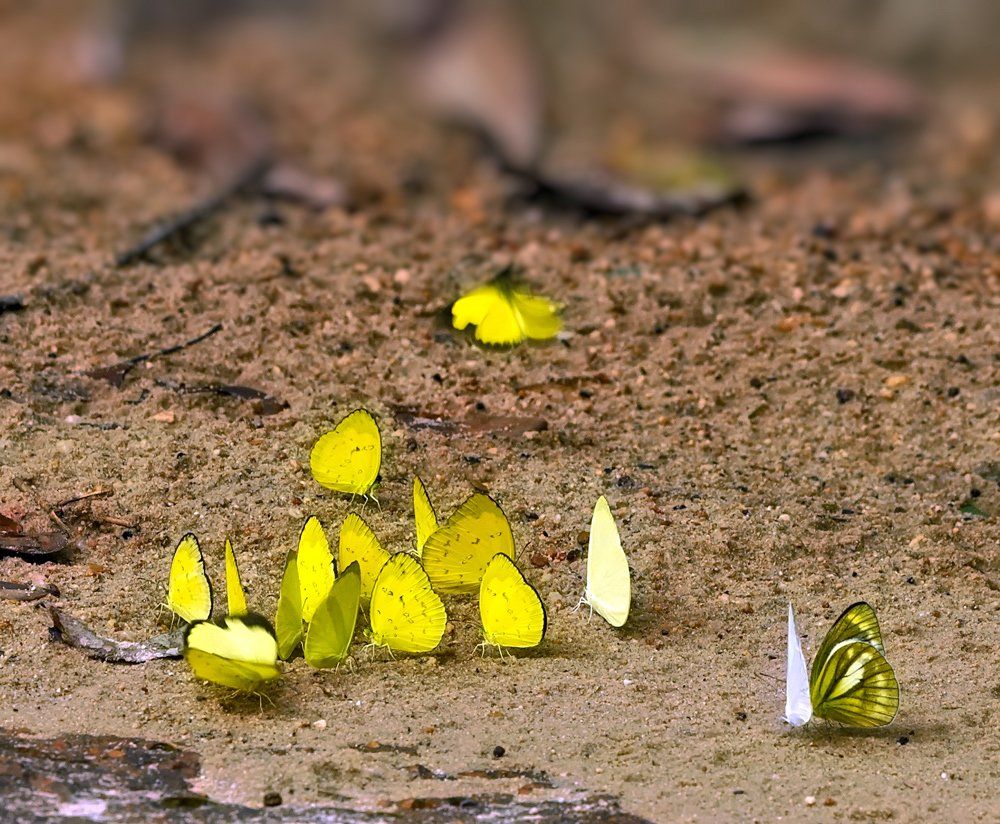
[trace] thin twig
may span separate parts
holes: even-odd
[[[158,358],[167,356],[193,346],[203,341],[222,330],[222,323],[217,323],[204,333],[192,339],[179,344],[149,353],[144,353],[108,366],[88,370],[83,373],[89,377],[106,380],[114,386],[120,388],[124,381],[125,376],[138,364]]]
[[[137,243],[120,253],[115,260],[115,266],[122,268],[147,258],[150,252],[158,246],[184,233],[213,215],[231,199],[256,186],[273,163],[269,157],[261,157],[251,163],[223,188],[185,211],[153,228]]]
[[[53,509],[58,511],[63,509],[70,505],[85,501],[101,498],[110,497],[114,495],[114,490],[109,488],[98,488],[90,492],[85,493],[63,500],[53,506]]]

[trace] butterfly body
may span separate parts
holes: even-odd
[[[324,487],[346,494],[369,497],[378,477],[382,454],[380,430],[373,416],[367,410],[358,409],[339,422],[334,429],[318,438],[310,453],[310,466],[314,479]]]
[[[885,657],[881,634],[874,611],[867,603],[857,602],[844,611],[824,638],[816,655],[808,680],[805,674],[805,664],[791,606],[789,605],[788,640],[788,658],[786,682],[786,720],[796,727],[806,723],[813,715],[854,727],[874,727],[889,724],[897,714],[899,703],[899,687],[892,669]]]
[[[631,602],[631,586],[629,566],[621,542],[618,530],[606,498],[601,495],[595,506],[590,529],[585,592],[583,601],[614,627],[622,627],[628,619]]]
[[[194,534],[186,533],[178,544],[172,558],[168,581],[167,607],[186,623],[208,619],[212,613],[213,598],[211,585],[205,569],[204,558],[198,540]]]
[[[482,578],[479,597],[479,606],[484,640],[486,644],[500,648],[530,648],[538,645],[544,637],[547,626],[547,616],[539,594],[507,555],[498,552],[488,564]]]
[[[428,538],[422,548],[421,559],[435,589],[440,592],[456,594],[477,592],[486,566],[497,552],[513,558],[515,553],[513,536],[509,522],[500,507],[487,494],[475,493],[460,506],[453,515]]]
[[[427,574],[416,559],[408,553],[400,552],[391,556],[378,575],[370,603],[370,637],[373,644],[406,653],[426,653],[437,647],[443,636],[447,622],[447,615],[443,604],[432,588]]]
[[[537,296],[514,284],[507,269],[490,282],[473,289],[462,296],[452,305],[452,322],[455,329],[462,330],[471,324],[476,327],[475,337],[480,343],[496,346],[512,346],[527,339],[542,340],[554,337],[562,328],[558,304],[542,296]]]
[[[277,661],[277,643],[273,629],[267,619],[252,613],[241,616],[226,616],[218,621],[195,621],[187,627],[184,634],[183,655],[197,678],[243,692],[254,692],[268,682],[281,677]]]

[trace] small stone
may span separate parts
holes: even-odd
[[[909,383],[911,379],[909,375],[901,374],[894,374],[887,377],[884,382],[886,387],[890,389],[895,389],[903,386]]]
[[[275,807],[280,806],[283,802],[281,794],[276,791],[267,791],[263,798],[263,805],[266,807]]]
[[[897,742],[900,745],[905,745],[909,743],[909,736],[903,735],[898,737]]]
[[[810,807],[816,804],[816,796],[806,796],[804,800],[805,805]]]
[[[788,513],[783,513],[778,517],[779,522],[786,524],[791,521],[791,517]]]
[[[411,274],[409,270],[404,268],[401,268],[396,271],[393,276],[393,280],[396,284],[405,285],[409,283],[411,279]]]
[[[855,394],[854,390],[847,388],[838,388],[836,392],[836,397],[839,404],[846,404],[855,398]]]
[[[501,759],[506,753],[506,749],[502,746],[498,745],[493,748],[492,754],[494,759]]]
[[[321,731],[326,729],[327,725],[326,719],[319,719],[311,723],[311,725],[313,728]]]
[[[152,416],[152,420],[163,423],[175,423],[175,415],[173,411],[168,410],[157,413]]]

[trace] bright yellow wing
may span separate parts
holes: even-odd
[[[562,329],[562,323],[559,314],[560,306],[547,298],[533,294],[514,286],[506,270],[488,283],[475,288],[457,300],[452,307],[452,320],[454,328],[461,330],[471,324],[476,326],[475,338],[486,345],[507,346],[519,343],[526,338],[540,340],[552,338]]]
[[[440,527],[426,540],[421,555],[423,564],[436,590],[445,593],[472,593],[478,591],[483,573],[494,555],[502,553],[514,558],[514,541],[509,522],[500,507],[486,494],[475,493]]]
[[[584,601],[613,626],[620,627],[626,622],[630,610],[631,598],[630,572],[627,559],[622,547],[618,530],[606,498],[602,495],[595,506],[590,529],[587,569],[587,576]]]
[[[248,613],[246,598],[234,552],[228,536],[225,542],[225,562],[228,615],[242,615]]]
[[[308,623],[318,607],[326,597],[335,580],[335,565],[325,533],[319,521],[315,516],[311,516],[306,521],[300,534],[297,553],[297,570],[299,581],[302,618]]]
[[[359,409],[344,418],[335,428],[318,439],[311,450],[310,463],[313,476],[324,487],[347,494],[367,496],[377,480],[381,462],[381,438],[378,426],[373,416],[367,410]]]
[[[391,555],[382,548],[376,536],[366,522],[356,514],[352,513],[345,518],[340,530],[339,545],[339,566],[342,570],[355,561],[359,565],[360,581],[360,597],[363,604],[367,605],[370,600],[375,581],[384,564]]]
[[[174,552],[169,573],[167,603],[168,607],[185,622],[204,620],[211,616],[213,601],[211,585],[205,570],[204,559],[196,536],[189,532],[180,541]]]
[[[410,653],[425,653],[438,646],[445,630],[447,617],[444,605],[432,589],[429,579],[418,561],[409,553],[401,552],[391,556],[382,569],[375,584],[370,606],[370,636],[373,643],[396,651]]]
[[[810,681],[815,681],[834,647],[847,640],[862,641],[871,644],[884,655],[884,650],[878,622],[873,608],[865,602],[858,602],[847,607],[834,623],[824,638],[814,658],[810,676]]]
[[[429,537],[438,527],[437,518],[425,487],[419,476],[414,476],[413,487],[413,499],[416,530],[416,539],[417,557],[421,556],[423,547]]]
[[[562,330],[562,321],[559,315],[560,308],[558,304],[544,297],[532,295],[526,292],[518,290],[512,290],[510,294],[511,303],[521,329],[525,337],[536,340],[545,340],[556,336]]]
[[[283,660],[289,660],[302,640],[303,632],[303,621],[301,605],[301,595],[297,564],[297,550],[291,550],[287,556],[281,583],[275,619],[275,626],[279,657]]]
[[[889,724],[897,714],[899,703],[899,687],[892,669],[881,652],[872,644],[863,641],[847,640],[835,645],[810,684],[810,696],[814,715],[854,727],[874,727]]]
[[[358,564],[355,560],[341,572],[323,603],[315,613],[307,631],[304,647],[304,656],[308,664],[316,668],[328,668],[336,666],[346,658],[354,636],[360,601],[361,583],[361,572]]]
[[[277,644],[273,628],[264,617],[254,614],[242,616],[226,616],[217,623],[206,621],[196,621],[187,628],[184,635],[183,653],[197,678],[245,692],[254,692],[263,684],[281,676],[277,662]]]
[[[480,588],[479,605],[484,639],[487,644],[499,647],[529,648],[538,645],[544,636],[548,624],[544,606],[538,593],[508,556],[500,553],[490,561],[483,576]]]

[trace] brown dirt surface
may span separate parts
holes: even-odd
[[[273,616],[282,564],[307,514],[319,515],[332,539],[352,504],[312,482],[307,452],[317,436],[358,405],[379,418],[385,445],[378,507],[364,512],[386,547],[412,544],[411,479],[420,473],[440,515],[482,486],[501,503],[511,522],[523,566],[548,606],[549,632],[540,649],[504,661],[479,655],[475,601],[449,598],[450,627],[440,651],[421,658],[356,656],[353,669],[320,673],[295,660],[269,702],[230,700],[193,680],[183,661],[160,660],[132,667],[100,663],[49,639],[47,611],[37,602],[0,601],[0,726],[48,736],[70,733],[138,735],[198,751],[204,762],[198,789],[219,800],[258,805],[269,790],[296,804],[335,802],[387,810],[410,798],[501,791],[549,797],[579,789],[618,797],[624,810],[654,820],[1000,820],[1000,575],[997,516],[1000,511],[1000,182],[995,159],[1000,107],[975,91],[943,89],[919,132],[883,147],[789,163],[770,155],[738,161],[756,199],[747,207],[664,224],[622,225],[509,202],[504,180],[465,137],[421,118],[339,27],[243,24],[188,46],[182,62],[151,47],[126,81],[109,87],[70,81],[62,71],[71,32],[27,9],[9,16],[0,63],[0,122],[0,295],[22,294],[25,308],[0,314],[0,499],[3,514],[49,532],[54,503],[105,486],[115,494],[65,506],[59,517],[72,533],[68,563],[36,563],[0,556],[0,579],[58,586],[58,604],[100,631],[133,641],[162,631],[163,588],[173,547],[186,530],[199,534],[220,593],[224,537],[233,538],[252,606]],[[169,62],[175,89],[211,75],[222,93],[247,87],[283,158],[347,184],[354,206],[319,210],[253,196],[235,199],[186,243],[124,268],[113,257],[158,221],[208,194],[219,180],[174,158],[148,139],[159,74]],[[794,603],[808,658],[843,607],[862,598],[875,605],[902,692],[899,715],[889,728],[862,733],[819,722],[792,731],[783,721],[785,610]],[[441,322],[454,297],[513,261],[532,285],[564,303],[567,334],[553,344],[486,352]],[[607,494],[633,568],[634,613],[621,632],[575,608],[583,589],[582,536],[598,495]],[[135,365],[118,387],[84,373],[197,337],[219,323],[223,329],[198,345]],[[262,408],[260,400],[178,391],[177,386],[238,385],[259,389],[288,408]],[[414,427],[401,409],[478,425],[444,431]],[[438,781],[414,765],[459,777]],[[525,775],[544,772],[554,791]]]

